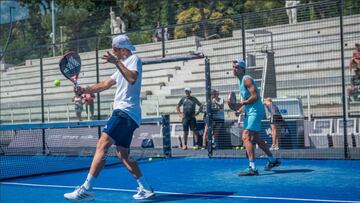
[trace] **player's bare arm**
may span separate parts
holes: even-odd
[[[249,78],[245,78],[244,80],[244,84],[247,88],[251,96],[248,99],[241,102],[241,106],[243,105],[250,104],[256,101],[258,98],[256,89],[251,79]]]
[[[91,86],[87,86],[86,88],[80,87],[76,88],[78,89],[74,91],[81,94],[86,93],[96,93],[101,92],[110,88],[117,83],[116,82],[110,78],[108,79],[101,82]]]
[[[179,115],[179,117],[183,118],[183,114],[180,110],[180,106],[178,104],[176,107],[176,110]]]
[[[138,75],[137,71],[131,70],[130,70],[115,56],[108,51],[106,55],[103,55],[102,59],[110,63],[113,63],[117,67],[120,72],[130,84],[134,85],[137,79]]]

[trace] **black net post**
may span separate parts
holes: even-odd
[[[162,115],[162,126],[163,144],[163,150],[164,156],[169,158],[170,157],[172,156],[171,151],[171,140],[170,123],[170,116],[168,115]]]
[[[43,72],[43,56],[41,47],[39,48],[40,54],[40,82],[41,100],[41,122],[43,123],[45,122],[44,101],[44,89]],[[42,153],[45,154],[46,154],[46,150],[45,129],[42,129]]]
[[[207,134],[208,146],[207,144],[208,152],[208,156],[211,157],[213,152],[212,143],[212,125],[211,106],[211,84],[210,65],[210,61],[208,57],[205,57],[205,72],[206,90],[206,119],[205,123],[207,126]]]
[[[98,47],[99,41],[97,36],[95,39],[96,46],[95,44],[95,50],[96,66],[96,82],[98,83],[100,82],[99,65],[99,56],[98,51],[99,53]],[[98,92],[96,96],[97,96],[97,119],[99,120],[101,119],[101,115],[100,98],[100,92]],[[98,127],[98,135],[100,139],[101,133],[101,127]],[[90,111],[90,109],[87,110]]]
[[[43,73],[43,56],[41,47],[39,47],[40,57],[40,86],[41,102],[41,122],[43,123],[45,122],[45,118],[44,103],[44,90]]]
[[[341,60],[341,67],[342,87],[342,99],[343,117],[343,121],[344,149],[344,157],[345,159],[349,158],[348,153],[348,149],[347,130],[347,106],[346,101],[347,103],[346,92],[345,74],[344,55],[344,44],[343,21],[343,0],[338,0],[338,10],[340,17],[340,36]]]
[[[163,25],[161,28],[162,43],[162,56],[164,59],[165,55],[165,38],[164,40],[165,35],[165,31]]]

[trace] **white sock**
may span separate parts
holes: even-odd
[[[89,174],[88,175],[83,185],[87,190],[92,189],[92,185],[93,185],[96,179],[95,177]]]
[[[137,183],[138,183],[139,187],[147,189],[150,189],[151,188],[150,185],[149,185],[144,177],[145,176],[142,176],[138,179],[136,179]]]
[[[277,159],[272,156],[268,156],[268,160],[273,163],[276,161],[276,160]]]
[[[256,169],[255,165],[255,161],[249,161],[249,166],[253,169],[255,170]]]

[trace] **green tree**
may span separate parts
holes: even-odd
[[[203,7],[203,14],[201,14],[199,8],[192,7],[180,13],[177,17],[177,24],[185,24],[187,25],[177,26],[175,29],[175,38],[181,38],[194,35],[202,36],[206,39],[216,34],[220,36],[228,34],[231,30],[233,22],[232,20],[210,20],[215,19],[223,17],[221,13],[216,11],[210,12],[211,11]],[[202,20],[205,16],[209,19]],[[206,20],[206,26],[202,26]],[[198,22],[196,23],[186,24],[191,22]],[[203,29],[200,28],[203,27]]]
[[[125,21],[126,29],[137,44],[151,41],[152,30],[159,21],[162,26],[168,26],[170,35],[179,38],[196,34],[205,38],[211,37],[215,34],[226,36],[231,34],[232,29],[240,27],[240,19],[233,21],[229,19],[221,20],[213,20],[218,17],[225,18],[229,16],[251,12],[258,12],[245,16],[245,29],[274,25],[287,22],[286,12],[282,10],[278,12],[259,12],[269,9],[284,7],[285,0],[182,0],[178,1],[168,0],[66,0],[56,0],[56,30],[57,42],[60,42],[60,26],[63,26],[63,36],[65,41],[73,41],[96,36],[100,37],[100,47],[108,48],[110,39],[110,25],[109,16],[110,6]],[[50,33],[52,32],[51,21],[51,0],[18,0],[19,3],[29,9],[29,18],[18,22],[14,28],[14,35],[8,49],[31,47],[30,48],[51,43]],[[339,16],[335,1],[308,7],[300,10],[299,21],[313,20]],[[344,0],[344,15],[360,14],[360,0]],[[94,49],[94,40],[87,40],[77,43],[70,43],[69,47],[84,51]],[[6,40],[7,32],[7,27],[1,26],[0,40],[1,44]],[[319,2],[324,0],[301,0],[302,4]],[[176,24],[189,23],[198,22],[191,25],[186,25],[178,27],[172,26]],[[46,49],[45,54],[51,55],[50,50]],[[149,30],[138,33],[134,32],[145,29]]]
[[[244,4],[245,12],[256,12],[270,9],[284,7],[285,5],[285,1],[283,0],[265,0],[267,1],[259,0],[246,0]]]

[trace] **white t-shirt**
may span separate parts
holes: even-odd
[[[131,85],[120,72],[119,69],[111,76],[112,80],[116,81],[116,89],[114,101],[114,110],[119,109],[127,113],[140,127],[141,121],[141,117],[140,96],[142,76],[142,62],[139,57],[135,55],[131,55],[126,59],[121,61],[129,70],[133,70],[137,71],[138,75],[135,84]]]

